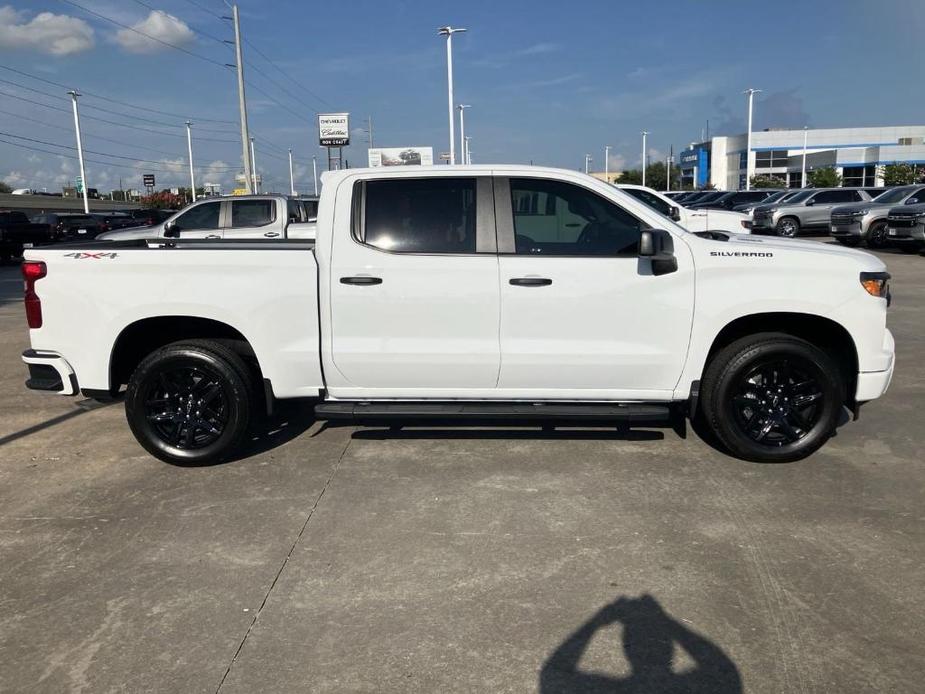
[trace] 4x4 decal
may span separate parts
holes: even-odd
[[[83,259],[111,259],[115,258],[119,255],[114,252],[71,252],[73,253],[68,253],[63,257],[70,257],[78,260]]]

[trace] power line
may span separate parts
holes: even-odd
[[[245,38],[244,42],[268,63],[278,70],[283,76],[317,100],[331,108],[335,108],[332,104],[300,83],[285,71],[264,53],[256,46]]]
[[[179,119],[189,119],[202,122],[226,123],[224,124],[236,125],[235,121],[208,118],[186,114],[184,115],[136,105],[118,100],[92,92],[81,90],[83,96],[102,100],[135,109],[178,118]],[[73,87],[16,69],[0,64],[0,68],[47,84],[65,89],[72,89]]]
[[[209,14],[210,14],[220,20],[224,19],[222,16],[206,7],[195,0],[185,0],[190,4]]]
[[[169,47],[206,62],[225,68],[226,64],[212,59],[206,56],[194,52],[177,45],[164,41],[128,25],[122,23],[112,18],[89,9],[72,0],[59,0],[60,2],[68,4],[78,8],[89,14],[145,37],[162,45]]]
[[[217,37],[194,26],[187,22],[167,13],[166,11],[156,8],[141,0],[133,0],[138,4],[154,12],[161,14],[169,19],[175,19],[181,22],[194,32],[224,45],[227,46],[225,40]]]

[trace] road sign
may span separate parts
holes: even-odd
[[[82,194],[83,192],[83,181],[82,177],[78,176],[77,175],[75,183],[76,181],[76,183],[75,187],[78,194]]]
[[[143,182],[144,186],[149,187],[155,187],[155,174],[143,174]]]
[[[443,160],[449,161],[452,155],[448,152],[441,152],[439,156],[440,159]]]

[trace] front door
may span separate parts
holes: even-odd
[[[489,397],[497,384],[500,359],[498,336],[500,305],[491,176],[444,176],[425,178],[395,177],[357,182],[346,194],[352,195],[352,210],[336,213],[331,261],[328,277],[331,308],[330,365],[325,374],[333,397],[399,397],[416,398]]]
[[[222,239],[223,232],[220,218],[221,214],[222,201],[217,200],[195,204],[180,215],[174,218],[174,222],[178,230],[181,239]]]
[[[686,358],[694,303],[693,263],[688,247],[678,239],[673,244],[678,267],[673,273],[654,275],[651,260],[637,257],[639,234],[646,225],[613,200],[577,183],[538,178],[510,178],[496,181],[496,199],[499,231],[501,306],[501,369],[498,387],[499,395],[521,398],[632,399],[669,399],[679,379]]]

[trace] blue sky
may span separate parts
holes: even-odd
[[[778,2],[552,2],[544,0],[367,1],[241,0],[242,30],[253,47],[245,45],[250,120],[259,168],[276,189],[288,188],[287,147],[294,149],[299,189],[309,189],[311,155],[323,162],[314,120],[316,111],[351,111],[354,145],[344,151],[350,165],[365,165],[364,118],[372,116],[377,146],[433,145],[436,153],[447,149],[445,45],[435,28],[447,24],[469,28],[453,40],[457,101],[473,105],[465,117],[475,163],[530,162],[579,169],[587,151],[601,170],[604,144],[613,145],[611,169],[639,166],[641,130],[647,129],[653,159],[698,139],[709,118],[711,134],[743,132],[745,111],[744,87],[762,88],[755,107],[755,127],[839,127],[925,123],[925,50],[925,3],[920,0]],[[37,149],[73,155],[74,138],[65,89],[49,82],[77,87],[87,94],[80,101],[87,156],[110,164],[88,163],[88,184],[104,191],[116,186],[139,187],[142,172],[156,171],[159,186],[187,183],[184,117],[192,117],[198,178],[228,184],[241,159],[234,73],[221,65],[234,62],[233,53],[219,40],[231,37],[222,0],[73,0],[0,0],[0,65],[31,76],[0,68],[0,141],[0,155],[0,177],[14,186],[56,189],[76,174],[76,161]],[[91,11],[160,38],[200,57],[162,45],[94,15]],[[149,128],[138,130],[96,121],[92,117]],[[159,113],[113,103],[97,97],[107,97]]]

